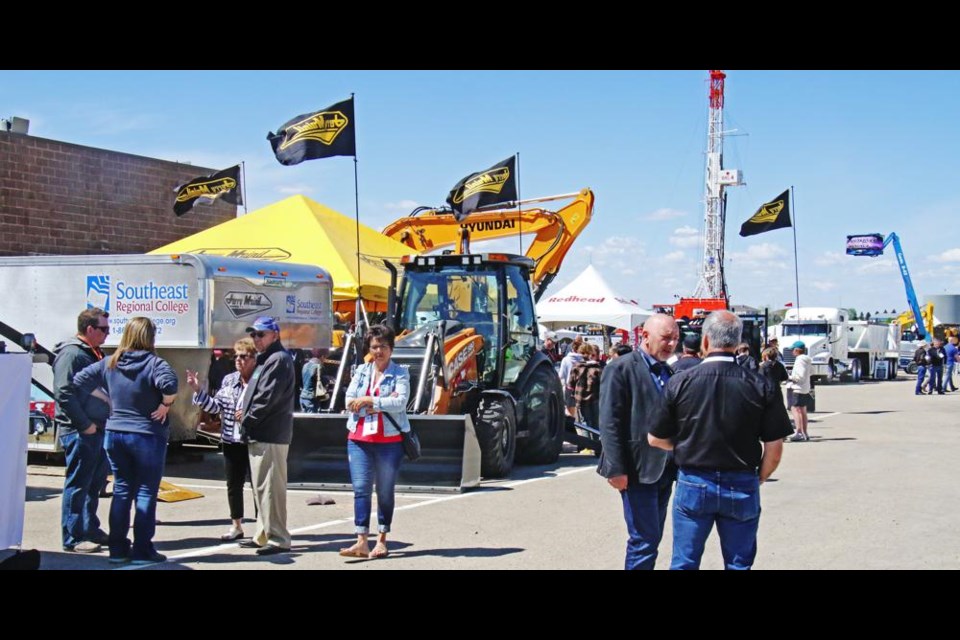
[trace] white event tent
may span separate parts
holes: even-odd
[[[641,308],[637,301],[615,293],[591,264],[572,282],[557,293],[543,298],[537,305],[537,313],[541,324],[551,329],[555,329],[578,324],[602,324],[629,331],[642,324],[654,312]]]

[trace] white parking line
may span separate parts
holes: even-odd
[[[446,502],[480,496],[490,495],[496,491],[484,491],[482,486],[480,490],[459,494],[429,498],[421,502],[396,507],[394,511],[403,511]],[[191,550],[180,554],[168,556],[168,562],[200,557],[211,555],[218,552],[241,548],[235,543],[227,543]],[[499,487],[513,488],[536,482],[559,479],[575,474],[587,471],[593,471],[594,467],[590,466],[563,471],[555,474],[511,482],[500,485],[491,485],[492,489]],[[352,517],[327,521],[290,530],[291,535],[300,534],[341,525],[350,525],[353,521]],[[117,568],[123,570],[133,570],[145,568],[153,565],[123,565]],[[189,488],[204,488],[217,489],[222,487],[203,485],[190,485],[182,484],[178,486]],[[288,490],[289,492],[305,492],[298,490]]]

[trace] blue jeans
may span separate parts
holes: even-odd
[[[625,562],[625,570],[653,570],[658,554],[658,548],[661,540],[673,483],[672,473],[665,473],[657,483],[649,484],[629,483],[626,491],[621,492],[625,519],[628,531]]]
[[[392,521],[395,503],[395,487],[400,465],[404,457],[402,442],[386,443],[371,443],[348,440],[347,447],[351,477],[354,493],[355,533],[368,535],[372,505],[372,493],[374,484],[376,484],[378,527],[378,533],[389,533]]]
[[[761,510],[760,505],[759,479],[756,473],[743,471],[708,471],[681,469],[678,476],[674,508],[673,529],[674,539],[671,570],[695,570],[699,568],[706,540],[716,522],[725,568],[729,570],[746,570],[751,568],[757,552],[756,538]]]
[[[924,381],[926,373],[926,366],[920,365],[917,371],[917,380],[915,392],[917,394],[921,394]]]
[[[149,559],[155,552],[152,541],[156,526],[156,508],[157,496],[164,469],[167,444],[165,435],[150,435],[132,432],[106,431],[105,445],[114,477],[114,487],[109,519],[109,543],[110,557],[130,557],[134,559]],[[127,537],[130,526],[130,508],[135,501],[134,540],[132,548]]]
[[[939,393],[943,393],[943,382],[942,378],[943,374],[943,365],[929,366],[929,371],[930,377],[928,385],[928,393],[932,394],[935,390]]]
[[[954,362],[946,366],[945,379],[943,383],[944,388],[953,391],[958,390],[953,381],[953,375],[955,366]]]
[[[66,466],[62,505],[61,527],[62,531],[62,543],[65,548],[71,548],[82,541],[95,537],[100,528],[100,521],[97,515],[100,492],[105,485],[109,469],[109,465],[104,447],[104,433],[98,430],[95,434],[84,435],[76,431],[58,436],[65,453]]]

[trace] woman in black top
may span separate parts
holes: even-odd
[[[788,381],[788,374],[784,366],[778,358],[776,350],[772,348],[768,348],[762,351],[762,362],[759,366],[759,372],[773,383],[777,388],[783,382]]]

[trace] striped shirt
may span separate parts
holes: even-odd
[[[247,386],[241,379],[239,372],[234,372],[224,377],[221,387],[212,398],[204,389],[195,393],[193,397],[193,404],[200,406],[202,410],[215,415],[219,414],[221,419],[221,440],[226,443],[240,443],[244,441],[243,436],[235,419],[235,408],[242,406],[241,398]]]

